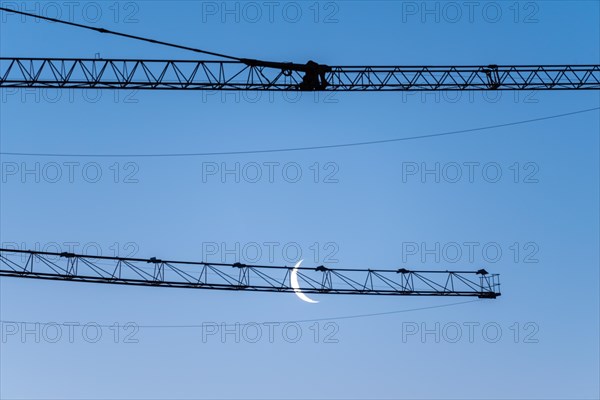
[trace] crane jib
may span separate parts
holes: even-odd
[[[111,90],[135,89],[142,90],[204,90],[299,91],[448,91],[515,90],[600,90],[600,65],[538,65],[432,66],[329,66],[310,61],[305,64],[267,62],[245,59],[238,61],[162,60],[84,58],[15,58],[1,57],[0,62],[0,88],[100,89]]]

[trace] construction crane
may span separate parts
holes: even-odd
[[[322,72],[316,73],[317,79],[313,79],[305,66],[291,63],[272,63],[229,61],[112,59],[44,58],[12,58],[0,57],[0,88],[29,88],[135,90],[212,90],[283,91],[423,91],[530,90],[600,90],[600,65],[506,66],[415,66],[411,67],[391,66],[318,66]]]
[[[75,27],[217,57],[225,60],[167,60],[76,58],[0,57],[0,88],[15,88],[178,90],[327,91],[394,91],[555,90],[600,90],[600,65],[494,65],[472,66],[332,66],[310,61],[306,63],[276,62],[237,57],[185,46],[0,7],[0,11],[10,12]],[[403,268],[394,270],[368,269],[334,269],[321,266],[314,268],[197,262],[166,261],[155,258],[144,259],[96,256],[8,249],[0,249],[0,276],[95,283],[223,290],[368,295],[472,296],[490,299],[500,296],[499,276],[482,269],[475,271],[416,271]]]
[[[377,269],[336,269],[319,266],[315,268],[301,267],[276,266],[177,261],[170,261],[153,258],[147,259],[84,255],[64,252],[60,253],[10,249],[0,249],[0,276],[74,282],[80,282],[178,288],[294,293],[407,296],[463,296],[494,299],[501,295],[499,274],[490,274],[484,268],[477,271],[414,271],[403,268],[391,270]]]
[[[288,62],[275,62],[237,57],[76,23],[0,7],[0,11],[9,12],[80,28],[226,59],[226,61],[114,59],[0,57],[0,88],[106,89],[111,90],[135,89],[142,90],[200,90],[305,91],[368,91],[513,90],[600,90],[600,65],[521,65],[451,66],[331,66],[310,61],[304,64]]]

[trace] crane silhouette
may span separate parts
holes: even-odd
[[[0,88],[37,88],[127,90],[255,90],[278,91],[400,91],[549,90],[600,90],[600,64],[572,65],[511,65],[437,66],[331,66],[311,60],[305,63],[277,62],[236,57],[191,47],[104,29],[0,7],[0,11],[18,14],[98,32],[185,50],[225,60],[166,60],[77,58],[0,57]],[[95,256],[10,249],[0,249],[0,276],[79,282],[200,289],[290,292],[295,290],[288,284],[291,267],[174,261]],[[392,270],[374,269],[335,269],[319,266],[315,268],[299,268],[298,274],[304,285],[301,290],[308,293],[367,295],[470,296],[492,299],[500,296],[499,276],[482,268],[476,271],[415,271],[404,268]]]

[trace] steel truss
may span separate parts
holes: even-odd
[[[273,63],[248,60],[242,61],[148,60],[120,59],[39,58],[12,58],[0,57],[0,88],[104,89],[111,90],[127,89],[146,90],[238,90],[271,91],[311,90],[322,91],[408,91],[501,90],[600,90],[600,65],[490,66],[327,66],[310,62],[306,64]]]
[[[275,266],[176,261],[167,261],[154,258],[146,259],[96,256],[9,249],[0,249],[0,276],[65,281],[147,286],[223,290],[237,290],[267,292],[295,292],[290,283],[290,275],[295,268],[284,266]],[[476,271],[413,271],[402,268],[397,270],[363,269],[333,269],[320,266],[315,268],[301,267],[296,270],[301,289],[303,293],[332,294],[371,295],[469,296],[483,298],[495,298],[500,295],[499,274],[490,274],[483,269]]]

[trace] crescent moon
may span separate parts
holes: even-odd
[[[305,295],[301,290],[299,286],[298,276],[298,272],[297,270],[300,266],[303,260],[300,260],[294,267],[290,275],[290,284],[294,291],[297,296],[302,300],[309,303],[318,303],[318,301],[312,299]]]

